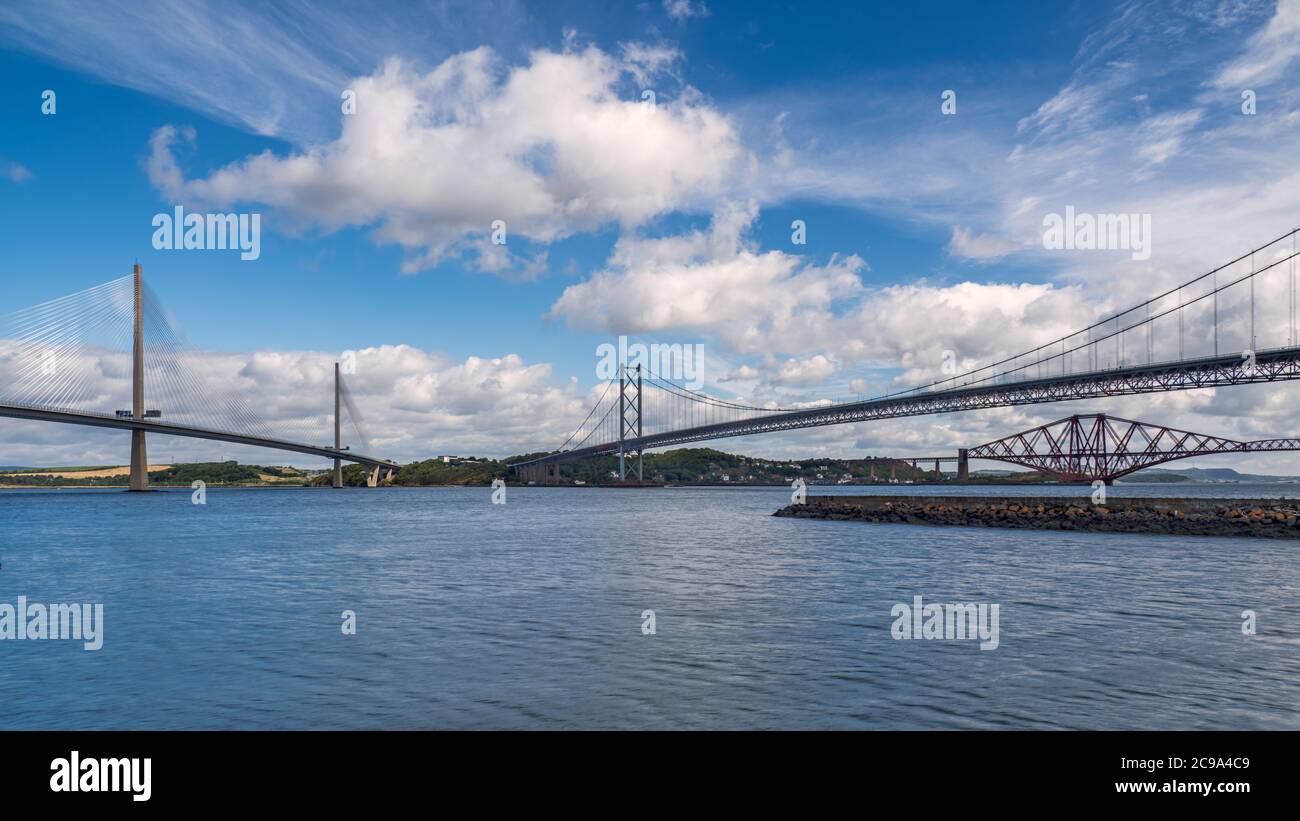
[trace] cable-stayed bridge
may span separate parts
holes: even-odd
[[[791,408],[753,406],[692,390],[663,377],[663,363],[623,364],[617,377],[610,380],[574,433],[552,453],[514,466],[523,479],[556,479],[559,463],[600,455],[620,455],[620,478],[627,478],[629,457],[635,457],[630,470],[642,479],[641,453],[647,449],[708,440],[819,426],[997,407],[1287,380],[1300,378],[1300,335],[1297,331],[1296,280],[1297,240],[1299,228],[1130,308],[1033,349],[945,379],[872,398]]]
[[[397,470],[397,463],[360,453],[342,444],[342,410],[348,408],[351,433],[363,444],[367,443],[361,419],[337,363],[334,367],[333,445],[320,442],[328,428],[328,410],[287,415],[293,422],[273,422],[208,364],[209,358],[189,344],[173,317],[144,282],[140,265],[132,274],[10,315],[8,328],[0,337],[0,416],[126,430],[132,434],[130,489],[144,490],[148,488],[146,433],[196,438],[291,451],[334,460],[333,486],[342,487],[341,462],[348,461],[370,466],[370,485],[377,483],[381,469]],[[124,383],[129,375],[130,396],[115,396],[110,385]]]

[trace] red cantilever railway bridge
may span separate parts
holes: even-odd
[[[968,459],[990,459],[1024,466],[1070,481],[1102,480],[1107,483],[1138,470],[1178,459],[1224,453],[1267,452],[1300,450],[1300,438],[1291,438],[1242,441],[1175,429],[1170,427],[1099,414],[1075,415],[960,452],[958,474],[964,474]]]

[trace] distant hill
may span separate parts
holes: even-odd
[[[1300,477],[1296,476],[1253,474],[1242,473],[1230,468],[1197,468],[1171,469],[1151,468],[1134,473],[1119,480],[1122,483],[1168,483],[1189,482],[1212,483],[1300,483]]]
[[[685,448],[644,454],[644,477],[647,482],[675,484],[745,484],[788,485],[795,477],[802,477],[810,484],[863,483],[869,481],[871,469],[865,461],[822,458],[786,459],[767,459],[728,453],[708,448]],[[405,465],[391,482],[396,485],[412,486],[453,484],[466,485],[486,485],[495,477],[509,476],[509,464],[543,454],[533,454],[501,460],[463,460],[449,464],[433,459]],[[561,481],[592,485],[616,482],[618,475],[618,456],[599,456],[560,464]],[[919,464],[917,468],[901,462],[894,466],[894,476],[899,482],[924,480],[927,472],[933,477],[932,465]],[[361,465],[347,465],[343,471],[343,482],[348,485],[365,485],[366,471]],[[875,476],[880,482],[889,478],[889,466],[875,465]],[[329,484],[331,477],[326,473],[312,479],[313,484]]]
[[[203,463],[185,463],[149,471],[150,485],[189,487],[195,479],[214,486],[303,485],[311,478],[308,474],[293,468],[278,466],[241,465],[234,461]],[[104,468],[86,467],[0,469],[0,486],[75,487],[92,486],[119,487],[126,486],[129,470],[126,466]]]

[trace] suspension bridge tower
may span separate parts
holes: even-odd
[[[142,266],[137,263],[134,267],[134,315],[133,338],[133,384],[132,417],[138,422],[144,420],[146,412],[144,397],[144,334]],[[132,429],[131,460],[129,482],[129,491],[145,491],[149,490],[148,479],[148,466],[145,430]]]
[[[626,364],[620,366],[619,407],[619,482],[627,481],[627,471],[625,459],[627,452],[625,444],[628,438],[635,437],[638,441],[642,436],[642,380],[641,365],[637,364],[635,381],[631,380]],[[643,481],[643,448],[638,445],[636,452],[637,460],[635,466],[637,482]]]

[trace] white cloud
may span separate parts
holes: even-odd
[[[685,58],[677,48],[664,44],[649,44],[640,42],[620,43],[621,57],[628,70],[638,84],[645,86],[651,83],[656,77],[673,71],[675,65]]]
[[[741,365],[718,379],[719,383],[734,382],[749,382],[757,380],[761,374],[758,369],[748,365]]]
[[[65,0],[13,0],[0,5],[0,45],[25,51],[111,83],[149,94],[257,134],[277,136],[300,145],[319,144],[338,135],[341,96],[352,78],[373,72],[382,58],[397,55],[434,63],[467,48],[489,43],[502,53],[515,54],[536,43],[538,14],[517,0],[478,0],[471,2],[306,5],[265,3],[258,0],[153,0],[147,4],[118,0],[76,3]]]
[[[1223,67],[1209,83],[1213,86],[1221,89],[1240,90],[1277,81],[1283,77],[1285,71],[1300,55],[1300,0],[1278,0],[1275,13],[1266,26],[1249,39],[1239,57]]]
[[[321,127],[320,102],[337,101],[348,77],[334,61],[372,39],[381,41],[387,33],[379,24],[362,27],[349,24],[343,11],[322,7],[298,18],[295,26],[285,26],[276,11],[234,3],[210,3],[161,0],[147,4],[106,2],[87,4],[49,2],[0,4],[0,40],[113,82],[182,103],[261,134],[278,134],[288,129],[316,130]],[[323,41],[337,45],[327,51],[317,48]]]
[[[802,386],[823,384],[839,370],[836,362],[821,353],[802,358],[789,358],[774,364],[773,373],[768,382],[772,384]]]
[[[954,225],[948,248],[949,254],[957,258],[981,261],[991,261],[1000,259],[1019,249],[1018,244],[1004,238],[989,234],[977,234],[966,228]]]
[[[709,10],[703,2],[695,3],[690,0],[663,0],[662,4],[666,14],[672,19],[680,21],[692,17],[703,17],[709,15]]]
[[[1150,176],[1154,169],[1182,153],[1186,139],[1205,114],[1200,108],[1185,111],[1168,113],[1148,118],[1140,124],[1136,136],[1139,144],[1135,154],[1143,163],[1137,174],[1141,179]]]
[[[733,352],[756,353],[805,350],[823,335],[816,324],[826,317],[834,301],[860,292],[863,261],[856,256],[834,257],[825,265],[812,265],[802,258],[779,251],[759,252],[745,236],[757,215],[756,203],[741,206],[732,204],[716,213],[708,230],[661,238],[621,237],[606,267],[583,282],[566,288],[547,314],[576,328],[602,330],[617,334],[684,329],[721,338]]]
[[[239,202],[284,209],[289,217],[312,222],[329,231],[348,226],[373,226],[376,240],[400,244],[409,254],[402,268],[411,273],[434,265],[445,256],[472,249],[498,219],[505,222],[509,238],[544,243],[611,224],[632,228],[669,212],[708,205],[728,183],[742,150],[730,121],[688,90],[652,105],[618,96],[622,79],[662,68],[675,54],[661,49],[626,49],[619,60],[591,46],[579,52],[534,51],[527,65],[505,69],[487,47],[457,54],[425,74],[400,59],[388,60],[376,74],[355,80],[356,114],[344,116],[340,139],[285,156],[266,152],[223,167],[203,178],[183,179],[171,149],[186,134],[167,127],[155,133],[147,166],[152,182],[169,198],[223,207]],[[499,273],[493,261],[479,267]]]
[[[753,203],[720,210],[708,229],[660,238],[622,238],[606,266],[585,281],[566,288],[547,314],[576,328],[616,334],[694,333],[719,341],[727,352],[758,359],[730,369],[729,382],[752,382],[753,395],[770,399],[773,388],[817,386],[850,364],[903,369],[899,382],[928,382],[939,378],[944,351],[954,351],[963,366],[984,365],[1004,355],[1037,346],[1088,322],[1109,303],[1086,298],[1079,288],[1042,284],[961,283],[942,286],[920,282],[868,290],[860,279],[866,265],[856,256],[833,258],[823,266],[777,250],[759,252],[746,237],[758,211]]]
[[[919,77],[853,76],[829,87],[790,86],[739,106],[746,136],[768,134],[779,116],[780,132],[761,144],[759,189],[762,202],[803,199],[858,207],[934,229],[958,259],[966,247],[994,254],[1013,245],[1026,249],[1016,263],[1041,262],[1039,277],[1080,282],[1100,292],[1114,288],[1137,299],[1205,270],[1292,227],[1300,204],[1300,177],[1291,158],[1300,152],[1299,63],[1287,60],[1253,117],[1241,114],[1239,94],[1214,90],[1211,81],[1266,40],[1283,42],[1298,0],[1274,8],[1267,4],[1210,4],[1176,7],[1127,2],[1080,46],[1072,73],[1052,87],[1038,78],[989,68],[975,77],[983,87],[1005,89],[962,104],[958,117],[941,117],[933,89],[945,81],[939,69]],[[1045,254],[1041,248],[1042,219],[1047,212],[1061,213],[1068,204],[1083,213],[1152,213],[1156,238],[1149,266],[1089,255]],[[984,237],[1000,240],[983,248],[973,242]]]
[[[554,385],[550,364],[530,364],[515,353],[493,358],[472,356],[459,361],[405,345],[384,345],[355,351],[355,373],[344,377],[361,414],[373,454],[402,461],[427,458],[440,452],[502,456],[554,447],[566,437],[591,400],[570,383]],[[194,353],[184,362],[198,389],[215,407],[187,413],[162,379],[151,383],[152,371],[146,373],[147,399],[169,421],[200,426],[213,415],[225,421],[222,427],[255,433],[267,431],[293,441],[318,444],[332,442],[333,365],[338,355],[309,351],[262,351],[251,353]],[[128,438],[51,424],[8,424],[0,436],[1,464],[122,464],[127,455]],[[73,405],[101,411],[131,406],[129,355],[120,351],[88,349],[73,361],[59,361],[59,367],[85,374],[96,388]],[[151,437],[151,460],[234,458],[266,464],[314,464],[320,460],[304,455],[171,437]],[[7,385],[15,384],[14,375],[23,363],[0,341],[0,374]],[[345,420],[345,442],[356,445],[359,437]],[[258,429],[250,429],[244,408],[250,408]],[[244,397],[243,403],[231,404],[230,395]]]
[[[21,164],[16,162],[0,163],[0,172],[12,182],[15,184],[21,185],[31,179],[34,175],[30,170]]]

